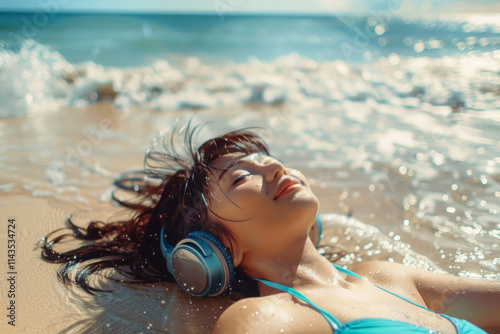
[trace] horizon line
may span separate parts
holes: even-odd
[[[367,12],[362,13],[358,12],[342,11],[337,12],[319,11],[304,12],[292,11],[283,12],[273,11],[229,11],[222,13],[217,13],[217,11],[193,11],[173,10],[155,11],[149,10],[143,11],[121,10],[111,10],[107,11],[99,10],[86,9],[84,10],[61,10],[54,13],[49,13],[54,15],[61,14],[78,15],[76,14],[87,15],[91,14],[94,15],[159,15],[200,16],[285,16],[304,17],[308,16],[323,17],[342,15],[365,17],[374,14]],[[438,13],[423,13],[417,17],[434,16],[470,16],[477,15],[500,16],[500,13],[490,12],[462,12],[452,13],[448,12]],[[46,11],[38,9],[13,8],[5,9],[0,8],[0,14],[36,14],[41,12],[48,13]],[[396,16],[404,17],[406,13],[401,13]]]

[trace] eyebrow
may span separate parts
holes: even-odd
[[[259,156],[265,155],[273,158],[277,160],[274,156],[266,154],[263,152],[254,152],[254,153],[247,155],[245,155],[236,160],[225,168],[219,176],[218,180],[219,182],[222,178],[228,171],[244,161],[241,161],[245,158],[249,156],[249,155],[256,154]]]
[[[220,181],[225,174],[231,169],[237,165],[243,162],[242,159],[248,156],[244,156],[236,160],[224,169],[222,172],[219,176],[218,181]]]

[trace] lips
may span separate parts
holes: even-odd
[[[288,177],[284,178],[279,182],[278,187],[275,194],[274,199],[275,200],[280,197],[293,190],[298,187],[295,186],[301,186],[301,184],[299,180],[293,178],[289,178]]]

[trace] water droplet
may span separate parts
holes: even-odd
[[[377,25],[374,30],[377,35],[382,35],[386,32],[386,28],[382,25]]]
[[[425,48],[425,44],[421,41],[420,40],[418,41],[414,44],[414,51],[418,53],[423,52]]]
[[[46,240],[45,237],[41,237],[37,239],[34,243],[34,247],[35,249],[37,248],[41,248],[44,244]]]

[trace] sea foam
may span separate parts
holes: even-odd
[[[16,52],[0,45],[0,98],[3,102],[0,108],[0,117],[19,117],[34,113],[54,111],[66,107],[85,107],[97,101],[109,100],[118,108],[125,109],[135,107],[147,110],[170,110],[214,108],[231,108],[246,105],[273,105],[288,104],[305,109],[340,103],[366,101],[412,109],[418,108],[435,112],[496,109],[500,107],[498,99],[500,78],[500,51],[435,58],[404,58],[394,54],[363,64],[350,64],[340,60],[319,62],[292,54],[286,55],[269,62],[265,62],[254,59],[241,63],[230,62],[218,66],[205,64],[196,58],[187,57],[174,66],[165,59],[158,59],[149,66],[130,68],[106,67],[90,62],[71,64],[59,53],[32,40],[26,40]],[[357,112],[351,114],[362,123],[365,116],[362,111]]]

